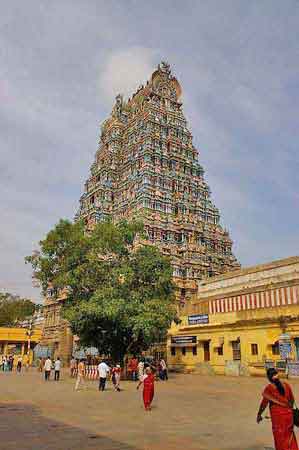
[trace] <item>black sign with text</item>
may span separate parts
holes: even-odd
[[[209,322],[209,315],[207,314],[198,314],[196,315],[192,315],[188,316],[188,323],[189,325],[202,324],[208,324]]]
[[[179,345],[188,344],[196,344],[197,341],[197,337],[195,336],[172,336],[171,339],[171,343],[174,344],[181,344]]]

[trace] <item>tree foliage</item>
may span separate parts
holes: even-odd
[[[136,245],[136,239],[143,231],[142,224],[135,222],[130,223],[122,222],[115,224],[108,222],[98,223],[91,232],[85,234],[82,222],[71,223],[62,219],[40,244],[40,251],[25,259],[33,265],[35,276],[40,282],[44,293],[50,285],[58,296],[64,288],[66,297],[63,309],[64,316],[69,322],[73,332],[79,336],[82,345],[97,347],[101,353],[109,354],[116,359],[121,359],[128,351],[137,352],[147,348],[151,344],[164,336],[172,321],[176,319],[176,310],[174,304],[174,286],[172,280],[172,270],[169,260],[160,254],[159,250],[154,246]]]
[[[24,299],[18,296],[7,293],[0,293],[0,326],[10,326],[14,325],[18,321],[23,320],[27,317],[33,314],[37,306],[32,301],[28,299]]]

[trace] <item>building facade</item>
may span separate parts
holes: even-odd
[[[43,312],[44,316],[44,320],[40,345],[49,348],[49,352],[54,359],[59,356],[63,363],[66,364],[70,361],[73,353],[73,348],[74,338],[67,321],[62,318],[61,311],[64,298],[63,294],[59,299],[54,298],[53,292],[51,288],[49,288],[45,299]]]
[[[167,346],[167,350],[169,367],[175,370],[192,371],[200,373],[238,375],[264,374],[265,365],[272,364],[283,368],[285,358],[281,354],[280,342],[283,336],[287,336],[290,344],[290,349],[287,358],[293,361],[299,361],[299,257],[289,258],[239,270],[209,279],[199,283],[198,294],[191,299],[181,317],[181,322],[178,326],[173,325],[169,332]]]
[[[27,359],[29,349],[29,362],[31,365],[33,358],[33,349],[36,344],[40,342],[42,333],[42,329],[37,327],[29,331],[29,328],[19,327],[0,327],[0,357],[13,355],[18,356],[22,356],[25,360],[25,355]],[[15,364],[17,363],[17,359],[15,357]]]

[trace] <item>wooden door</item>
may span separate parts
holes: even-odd
[[[210,341],[204,341],[204,361],[210,361]]]

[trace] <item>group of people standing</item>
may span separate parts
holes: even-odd
[[[58,356],[54,362],[53,362],[50,357],[47,357],[45,361],[41,361],[41,363],[39,367],[39,370],[44,370],[44,373],[45,381],[49,381],[51,377],[51,373],[53,369],[54,371],[54,379],[55,381],[59,381],[60,377],[61,365],[61,361],[59,357]]]
[[[98,364],[97,369],[99,377],[99,385],[98,389],[103,392],[106,387],[107,379],[111,373],[111,378],[114,388],[114,390],[119,392],[120,390],[121,367],[118,363],[111,368],[107,363],[106,360],[103,360]],[[80,386],[86,387],[85,382],[85,362],[82,358],[77,366],[77,377],[75,386],[75,390],[78,391]],[[76,366],[75,365],[75,360],[72,359],[70,365],[71,373],[72,377]]]
[[[0,368],[1,370],[6,372],[11,371],[13,370],[14,362],[14,356],[12,355],[8,356],[10,357],[6,356],[2,356],[0,360]]]
[[[138,360],[135,355],[133,358],[129,360],[128,365],[128,373],[132,380],[133,381],[139,381],[137,386],[137,390],[139,390],[140,386],[143,385],[143,399],[144,407],[146,411],[150,411],[152,402],[154,397],[154,388],[155,380],[168,380],[168,375],[167,366],[165,360],[162,358],[156,361],[148,362],[143,357]]]
[[[26,366],[25,367],[26,370],[30,369],[29,368],[29,359],[27,355],[21,356],[22,355],[17,356],[13,355],[8,355],[10,356],[0,356],[0,370],[1,370],[5,372],[12,372],[14,367],[19,374],[22,370],[22,367]]]
[[[144,357],[142,357],[139,359],[134,355],[128,362],[127,370],[129,377],[132,381],[136,381],[141,380],[143,376],[146,368],[150,366],[155,374],[156,380],[168,380],[168,372],[166,362],[162,357],[160,360],[154,360],[148,363]]]
[[[140,386],[143,385],[143,399],[145,410],[148,411],[151,409],[151,404],[154,397],[154,384],[156,379],[167,380],[168,378],[166,362],[162,359],[157,363],[151,364],[145,360],[146,359],[141,357],[139,361],[134,355],[129,361],[127,367],[127,376],[133,381],[138,383],[136,388],[139,390]],[[99,382],[98,388],[101,392],[105,391],[107,385],[107,381],[110,377],[115,391],[121,391],[120,384],[122,370],[120,364],[109,364],[107,360],[102,360],[97,367]],[[70,363],[70,373],[72,377],[77,369],[77,377],[75,387],[75,391],[79,391],[81,387],[86,388],[85,380],[86,370],[84,358],[76,365],[76,360],[72,359]]]

